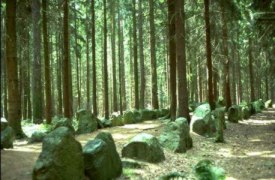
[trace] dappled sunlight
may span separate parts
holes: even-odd
[[[130,129],[141,129],[143,130],[156,128],[160,126],[159,124],[128,124],[126,125],[125,125],[121,128]]]
[[[250,125],[248,124],[253,125],[266,125],[275,124],[275,120],[268,120],[254,119],[251,119],[247,120],[241,121],[238,123],[243,124]]]

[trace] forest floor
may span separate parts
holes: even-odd
[[[193,168],[201,159],[209,159],[214,161],[216,166],[221,167],[225,170],[227,179],[234,180],[236,179],[241,180],[275,180],[275,109],[268,109],[260,113],[253,116],[247,120],[243,120],[236,124],[227,122],[227,128],[224,133],[226,143],[214,143],[214,138],[205,138],[191,132],[194,147],[182,155],[164,149],[166,160],[158,164],[142,163],[142,169],[127,169],[119,179],[158,179],[159,176],[175,171],[185,173],[188,179],[194,179],[194,173]],[[30,180],[32,176],[32,169],[41,150],[41,143],[29,144],[25,141],[16,141],[13,149],[1,150],[1,179],[6,180]],[[159,120],[148,121],[138,124],[134,124],[100,130],[91,134],[79,135],[75,138],[83,145],[88,141],[96,136],[99,131],[106,131],[111,132],[115,141],[120,156],[123,145],[127,143],[132,137],[141,132],[149,133],[158,136],[161,132],[164,122]]]

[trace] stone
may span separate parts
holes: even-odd
[[[124,124],[123,120],[123,116],[121,115],[112,115],[111,118],[111,123],[113,127],[118,126],[123,126]]]
[[[224,108],[216,108],[212,113],[216,123],[217,129],[216,137],[215,142],[224,142],[223,130],[225,129],[225,112]]]
[[[84,179],[84,163],[82,153],[82,148],[80,142],[76,141],[71,131],[66,127],[59,127],[47,135],[43,141],[42,147],[42,151],[39,156],[34,166],[33,170],[32,179],[35,180],[44,180],[48,179],[61,180],[69,180]]]
[[[55,122],[53,130],[54,129],[56,129],[60,127],[66,127],[74,134],[75,134],[75,130],[73,126],[72,127],[72,123],[70,119],[66,118],[63,118],[59,119],[59,120]]]
[[[204,159],[206,160],[202,160],[197,163],[194,168],[195,170],[196,175],[198,180],[225,180],[225,178],[226,178],[224,169],[219,167],[214,166],[214,162],[210,160]]]
[[[35,131],[34,134],[33,132],[31,136],[29,140],[28,138],[28,143],[30,144],[31,143],[42,142],[45,137],[47,134],[44,132],[39,131]]]
[[[229,122],[238,123],[239,119],[240,121],[240,116],[241,112],[240,111],[240,107],[236,105],[231,106],[228,110],[228,120]]]
[[[225,103],[225,99],[223,97],[219,97],[215,104],[216,106],[216,108],[224,107],[226,104]]]
[[[251,111],[249,107],[247,106],[243,106],[242,109],[242,118],[245,119],[249,119],[250,115],[250,111]]]
[[[254,114],[255,113],[261,113],[262,111],[265,107],[265,105],[262,99],[259,99],[259,100],[252,102],[252,106]]]
[[[110,127],[112,126],[112,124],[111,120],[104,118],[100,120],[102,122],[103,128]]]
[[[166,116],[171,112],[167,109],[163,109],[165,108],[161,109],[160,109],[159,113],[159,117],[164,117]]]
[[[2,122],[2,117],[1,120],[1,149],[6,149],[13,148],[13,142],[15,138],[15,135],[13,129],[4,122]]]
[[[138,123],[143,121],[141,115],[140,111],[136,110],[133,110],[134,120],[135,123]]]
[[[5,118],[1,117],[1,132],[9,126],[8,123],[8,122]]]
[[[188,121],[184,118],[178,118],[174,121],[176,122],[169,122],[166,124],[164,129],[159,138],[159,141],[162,146],[169,149],[174,152],[181,153],[185,152],[189,149],[192,148],[192,139],[190,135],[189,130]]]
[[[112,179],[116,178],[120,176],[122,172],[122,163],[120,159],[119,154],[117,153],[115,144],[113,139],[110,133],[104,132],[102,132],[97,135],[95,139],[90,141],[84,146],[83,151],[84,160],[85,168],[85,173],[88,178],[91,179],[103,180]]]
[[[267,100],[265,103],[265,108],[272,108],[272,100],[270,99],[271,100]]]
[[[131,139],[130,142],[123,146],[122,153],[122,157],[125,157],[129,158],[144,161],[146,162],[157,163],[162,161],[166,159],[165,158],[163,150],[161,147],[160,143],[158,142],[157,138],[150,134],[144,133],[140,133]]]
[[[92,113],[86,110],[83,109],[78,111],[77,112],[76,114],[78,122],[78,126],[77,133],[80,134],[86,133],[90,133],[96,130],[98,126],[97,119]]]
[[[197,107],[191,119],[190,126],[191,131],[196,133],[202,136],[206,137],[210,137],[215,136],[216,130],[216,126],[215,121],[211,115],[210,107],[209,104],[205,103]]]
[[[158,117],[158,115],[156,111],[155,110],[143,109],[141,111],[140,109],[141,119],[142,120],[151,120],[159,118]]]
[[[134,112],[129,111],[126,111],[123,115],[123,119],[125,124],[134,124],[135,122],[135,117],[133,113]]]

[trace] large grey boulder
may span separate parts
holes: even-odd
[[[32,133],[30,139],[29,137],[28,141],[29,144],[33,143],[42,142],[45,137],[47,134],[44,132],[40,131],[36,131]]]
[[[124,124],[134,124],[135,122],[135,117],[133,112],[131,111],[126,111],[123,115]]]
[[[123,116],[118,114],[114,114],[111,116],[111,120],[110,120],[113,127],[118,126],[123,126],[124,125]]]
[[[135,123],[138,123],[143,121],[140,111],[136,110],[133,110],[134,120]]]
[[[182,153],[187,151],[188,149],[192,148],[192,139],[190,135],[189,130],[188,121],[184,118],[177,118],[175,122],[171,122],[167,123],[164,129],[159,138],[159,141],[162,146],[171,150],[174,152]]]
[[[141,111],[140,109],[141,119],[142,120],[150,120],[157,119],[158,118],[158,114],[155,110],[143,109]]]
[[[70,130],[66,127],[61,127],[56,129],[47,135],[43,141],[42,147],[42,151],[39,156],[34,166],[33,173],[33,180],[45,180],[49,179],[60,180],[73,180],[80,179],[78,180],[84,179],[84,163],[82,153],[82,148],[80,143],[74,139],[74,137]]]
[[[7,120],[5,118],[1,118],[1,149],[7,148],[5,149],[12,148],[13,148],[13,142],[15,138],[15,135],[13,130],[8,124]]]
[[[239,119],[240,121],[241,119],[242,114],[240,106],[236,105],[231,106],[228,110],[228,121],[235,123],[238,123]]]
[[[98,125],[97,118],[90,112],[86,110],[83,109],[78,111],[77,112],[76,114],[78,122],[78,126],[77,133],[80,134],[86,133],[90,133],[96,130],[97,130]]]
[[[124,146],[122,150],[122,157],[125,157],[129,158],[148,162],[155,163],[162,161],[165,159],[164,153],[159,142],[158,142],[157,138],[150,134],[144,133],[140,133],[130,140],[130,142],[125,145]]]
[[[84,160],[85,168],[85,173],[88,178],[92,179],[103,180],[112,179],[116,178],[120,176],[122,172],[122,163],[120,159],[119,154],[117,153],[115,144],[113,139],[110,133],[102,132],[97,135],[95,139],[90,141],[84,146],[83,151]]]
[[[73,126],[72,125],[72,121],[70,119],[66,118],[62,118],[60,119],[54,123],[54,128],[52,129],[56,129],[60,127],[66,127],[74,134],[75,134],[75,130]]]
[[[209,104],[203,104],[199,106],[198,106],[194,112],[190,123],[190,127],[191,131],[203,136],[208,137],[214,136],[216,131],[216,126],[215,121],[211,115],[210,107]]]

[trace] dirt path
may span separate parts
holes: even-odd
[[[244,120],[237,124],[227,123],[227,130],[225,130],[225,137],[226,143],[220,144],[213,143],[213,139],[208,139],[191,133],[193,139],[194,147],[185,154],[176,154],[164,149],[166,160],[158,164],[153,164],[145,163],[142,169],[135,170],[131,171],[132,179],[156,179],[161,175],[173,171],[181,171],[188,174],[188,179],[194,179],[192,172],[193,167],[199,160],[206,159],[214,160],[215,164],[225,169],[227,178],[232,180],[236,179],[245,180],[275,180],[275,109],[269,109],[261,113],[253,116],[248,120]],[[31,174],[32,168],[41,150],[41,143],[27,145],[25,141],[16,141],[14,149],[1,151],[1,179],[6,180],[27,180],[31,179]],[[130,138],[141,132],[147,132],[157,136],[161,133],[162,121],[147,121],[140,124],[127,125],[120,127],[116,127],[102,130],[111,132],[116,142],[119,154],[123,146]],[[75,138],[83,145],[89,140],[95,137],[98,131],[90,134],[80,135]],[[125,179],[124,175],[119,179]]]

